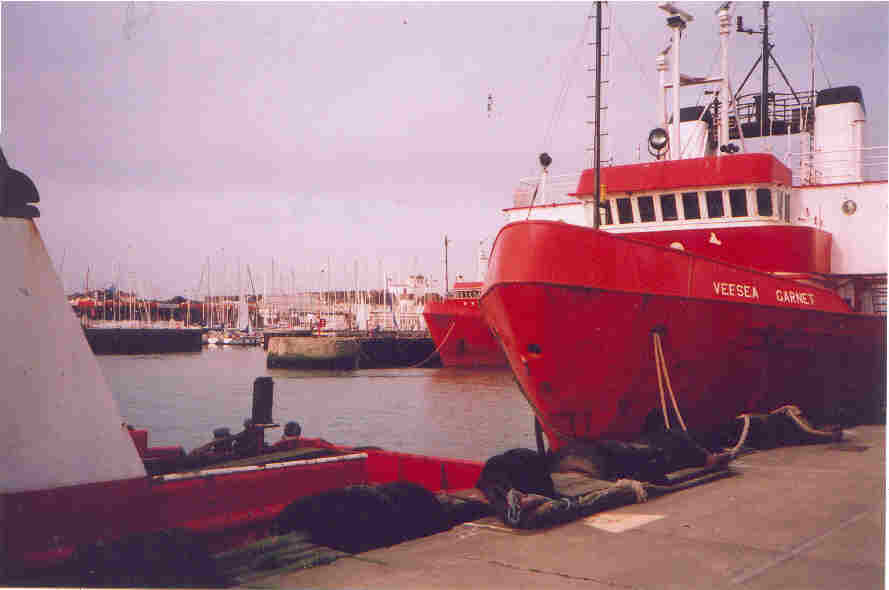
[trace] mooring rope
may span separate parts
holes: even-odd
[[[647,501],[648,495],[642,482],[631,479],[619,479],[613,484],[612,488],[617,489],[624,488],[631,489],[635,495],[637,503],[643,503]]]
[[[735,446],[728,451],[732,458],[735,458],[746,441],[749,434],[751,419],[751,414],[741,414],[736,418],[743,421],[743,427],[738,441]]]
[[[794,405],[784,405],[770,412],[772,414],[782,413],[792,419],[799,428],[808,434],[812,435],[830,437],[835,437],[838,435],[833,431],[825,431],[814,428],[804,417],[800,408]]]
[[[655,331],[653,333],[654,350],[661,404],[666,428],[670,431],[670,423],[666,405],[663,383],[665,382],[678,421],[682,429],[687,432],[687,428],[681,415],[675,395],[672,388],[666,363],[663,352],[662,345],[659,333]]]
[[[794,405],[785,405],[771,411],[769,414],[783,414],[791,419],[799,429],[809,435],[828,438],[828,437],[838,441],[842,436],[842,432],[828,431],[822,430],[815,428],[807,421],[799,407]],[[746,443],[750,430],[752,421],[754,414],[745,413],[737,416],[737,419],[743,421],[743,427],[738,441],[728,452],[733,458],[737,456],[741,448]]]
[[[434,355],[438,354],[441,349],[447,341],[456,324],[456,320],[452,320],[451,324],[448,329],[443,339],[433,352],[422,361],[416,364],[412,365],[406,368],[416,368],[424,364],[430,360]]]

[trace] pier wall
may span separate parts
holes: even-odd
[[[353,338],[327,337],[323,336],[275,336],[268,340],[267,366],[271,368],[280,367],[307,368],[352,369],[357,367],[360,346],[357,339]]]
[[[378,337],[368,337],[360,339],[361,345],[361,354],[359,360],[359,368],[405,367],[414,365],[428,358],[435,351],[436,347],[432,339],[428,337],[413,337],[382,336]],[[441,366],[440,358],[436,355],[422,366],[426,367]]]
[[[201,330],[167,329],[104,328],[84,328],[84,334],[94,354],[136,354],[190,352],[201,352]]]
[[[356,369],[364,368],[408,367],[429,359],[423,366],[441,366],[440,359],[436,356],[429,358],[435,350],[435,344],[430,337],[402,336],[391,334],[354,336],[266,334],[264,339],[267,349],[267,367]]]

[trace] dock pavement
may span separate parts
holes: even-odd
[[[469,588],[538,589],[712,589],[716,588],[797,589],[876,589],[885,587],[886,427],[860,426],[846,431],[842,443],[779,448],[742,455],[730,465],[735,475],[544,530],[512,531],[494,517],[459,525],[446,532],[340,559],[326,565],[271,574],[248,583],[255,588],[361,589]]]

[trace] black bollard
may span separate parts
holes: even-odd
[[[254,382],[252,414],[252,423],[255,425],[264,425],[273,423],[272,417],[273,399],[273,379],[270,377],[257,377]]]

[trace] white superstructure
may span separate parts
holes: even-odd
[[[781,98],[771,93],[765,135],[811,134],[811,152],[776,154],[792,171],[793,177],[789,199],[777,203],[778,218],[771,222],[815,227],[831,234],[830,279],[857,310],[885,312],[889,243],[889,191],[887,187],[889,152],[886,147],[865,147],[866,110],[861,90],[856,86],[841,86],[807,94],[797,93]],[[728,37],[731,32],[728,3],[718,10],[722,57],[720,76],[696,78],[680,73],[679,34],[693,18],[670,3],[660,7],[669,13],[668,24],[674,36],[670,45],[655,58],[658,87],[655,121],[672,140],[656,155],[661,158],[683,159],[718,156],[743,150],[747,133],[757,137],[763,132],[758,118],[760,95],[747,96],[748,101],[718,105],[716,116],[701,106],[680,108],[674,88],[701,84],[712,86],[714,108],[719,95],[732,96],[728,76]],[[540,178],[522,178],[514,194],[513,206],[504,210],[506,223],[528,219],[557,221],[592,227],[595,201],[588,199],[582,203],[569,196],[578,185],[580,173],[547,176],[543,191]],[[641,217],[633,195],[632,223],[618,225],[613,197],[603,185],[601,195],[611,214],[608,222],[604,213],[600,219],[601,230],[619,233],[681,229],[681,219],[661,228],[659,215],[654,225]],[[736,225],[762,224],[752,215],[718,219],[713,222]],[[706,213],[695,224],[706,224]],[[790,212],[781,212],[784,202]]]

